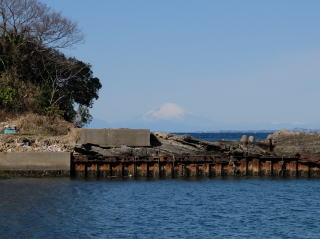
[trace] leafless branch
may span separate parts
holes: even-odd
[[[43,3],[41,3],[37,0],[0,0],[0,33],[3,37],[10,33],[19,34],[23,34],[27,39],[31,39],[45,46],[56,48],[64,48],[69,47],[82,41],[83,40],[83,36],[76,23],[62,16],[61,13],[56,12]]]

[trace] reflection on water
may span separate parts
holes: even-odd
[[[194,238],[319,238],[320,228],[320,180],[295,179],[219,179],[193,180],[162,180],[94,181],[63,179],[9,179],[0,181],[0,238]]]

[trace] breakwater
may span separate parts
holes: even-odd
[[[320,164],[310,161],[303,160],[297,157],[239,157],[221,158],[214,156],[207,155],[203,156],[196,155],[180,156],[175,155],[157,156],[117,156],[101,157],[97,158],[92,155],[84,155],[76,153],[66,153],[48,152],[44,153],[36,152],[25,152],[23,153],[0,153],[0,175],[5,176],[66,176],[86,178],[126,178],[130,177],[135,178],[141,177],[148,178],[169,178],[192,177],[209,177],[232,176],[241,177],[245,176],[278,177],[301,177],[320,178]]]
[[[45,176],[66,176],[98,178],[136,178],[140,177],[159,178],[204,177],[234,176],[239,177],[247,176],[292,177],[304,177],[316,178],[320,177],[320,152],[317,147],[319,139],[318,135],[294,134],[285,132],[276,133],[268,139],[255,142],[252,136],[248,138],[244,137],[239,141],[229,141],[223,140],[215,142],[199,140],[187,135],[176,135],[164,133],[152,133],[148,130],[139,130],[121,129],[117,130],[109,129],[96,130],[82,129],[76,132],[76,141],[67,149],[73,152],[26,152],[16,153],[12,152],[0,153],[0,175]]]
[[[228,176],[265,176],[288,177],[320,177],[320,165],[316,163],[302,160],[296,157],[263,157],[259,158],[245,157],[218,158],[213,156],[173,156],[137,157],[132,156],[116,157],[107,157],[96,159],[90,156],[78,155],[73,155],[71,165],[71,175],[77,177],[93,177],[97,178],[126,177],[172,178],[187,177],[205,177]]]

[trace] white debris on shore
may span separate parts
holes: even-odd
[[[73,151],[74,146],[69,140],[67,136],[30,136],[8,135],[0,135],[0,152],[69,152]]]

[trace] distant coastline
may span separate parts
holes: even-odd
[[[250,136],[254,136],[255,139],[258,140],[266,139],[269,135],[273,134],[276,131],[217,131],[215,132],[190,132],[174,133],[172,134],[181,135],[189,135],[195,138],[200,140],[213,141],[225,140],[240,141],[241,137],[244,135]]]
[[[173,131],[170,133],[175,134],[194,133],[245,133],[269,133],[271,134],[283,129],[278,128],[280,129],[266,130],[211,130],[205,131],[207,130],[191,131]],[[289,131],[296,132],[317,133],[316,132],[320,131],[320,129],[299,128],[294,128],[292,129],[288,129]]]

